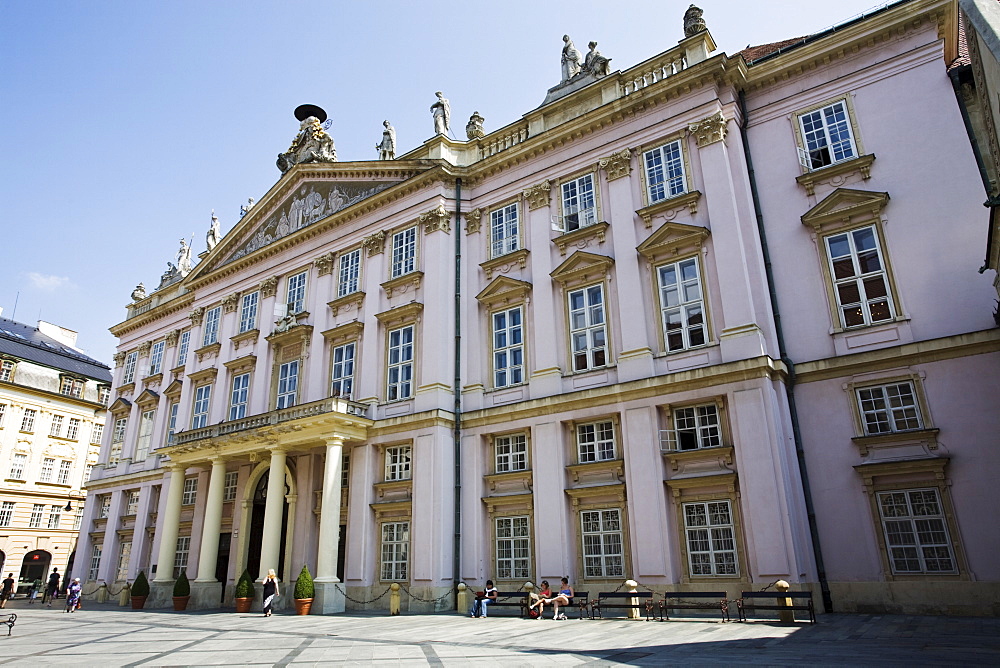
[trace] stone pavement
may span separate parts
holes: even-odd
[[[85,609],[67,615],[57,602],[52,609],[13,600],[0,614],[14,612],[19,616],[10,638],[0,629],[0,665],[33,666],[48,664],[101,666],[256,665],[288,666],[333,665],[421,666],[525,666],[548,665],[576,666],[724,664],[782,665],[1000,666],[1000,619],[879,615],[822,615],[817,625],[758,622],[725,624],[707,620],[649,622],[620,619],[551,621],[500,617],[473,619],[455,614],[385,616],[368,614],[312,616],[240,614],[230,611],[201,612],[135,611],[109,604],[85,603]]]

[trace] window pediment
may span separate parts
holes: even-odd
[[[559,249],[561,255],[565,255],[569,246],[585,247],[589,245],[591,240],[596,239],[597,244],[603,244],[606,240],[607,231],[610,226],[608,222],[599,222],[571,231],[563,233],[556,237],[553,241]]]
[[[383,282],[381,286],[385,292],[387,297],[392,297],[394,293],[404,293],[410,290],[411,286],[415,292],[420,286],[424,275],[423,271],[413,271],[393,279]]]
[[[364,326],[363,322],[357,321],[353,321],[336,327],[326,330],[321,333],[328,343],[334,344],[338,344],[361,338]]]
[[[145,389],[135,400],[135,403],[143,407],[154,406],[159,402],[160,397],[158,393],[149,389]]]
[[[871,167],[875,159],[875,154],[867,154],[854,159],[837,163],[809,171],[797,177],[796,181],[805,188],[808,195],[814,195],[817,184],[828,183],[839,177],[845,178],[854,173],[860,173],[863,180],[868,180],[870,177]]]
[[[531,283],[503,276],[499,276],[476,295],[476,299],[485,306],[494,306],[511,304],[523,301],[533,288]]]
[[[602,279],[609,274],[611,266],[615,263],[613,258],[581,251],[577,251],[550,273],[551,277],[565,287],[591,281]]]
[[[114,415],[125,413],[127,414],[131,409],[133,403],[122,397],[119,397],[109,406],[108,410]]]
[[[418,318],[424,307],[423,303],[412,302],[411,303],[382,312],[375,315],[379,322],[386,326],[390,326],[414,321]]]
[[[838,188],[807,212],[801,216],[802,223],[812,228],[818,232],[847,227],[853,224],[877,220],[890,198],[888,192],[877,192],[843,188]]]
[[[163,395],[173,398],[179,397],[182,391],[183,384],[180,380],[174,379],[163,391]]]
[[[267,341],[273,346],[283,346],[300,342],[305,343],[310,339],[313,331],[313,325],[305,325],[297,324],[283,331],[277,331],[266,337]]]
[[[704,227],[671,222],[667,222],[656,230],[652,235],[636,247],[636,250],[650,261],[654,262],[698,250],[710,234],[709,230]]]
[[[526,267],[529,251],[523,248],[518,250],[486,261],[479,265],[484,271],[488,280],[492,279],[493,273],[500,272],[510,271],[516,266],[522,269]]]
[[[694,190],[656,203],[636,210],[636,214],[642,218],[646,228],[652,228],[653,217],[663,217],[667,222],[672,221],[686,208],[691,216],[696,215],[701,192]]]
[[[218,374],[218,368],[214,367],[210,367],[187,375],[188,377],[193,383],[202,383],[206,381],[214,381]]]
[[[250,354],[225,362],[224,365],[227,369],[235,373],[243,371],[251,371],[255,368],[257,360],[257,355]]]

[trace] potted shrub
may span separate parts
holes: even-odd
[[[131,605],[132,609],[143,609],[146,600],[150,592],[149,583],[143,571],[140,571],[133,583],[131,589]]]
[[[247,570],[244,571],[237,581],[234,593],[236,612],[241,613],[246,613],[250,611],[255,595],[254,584]]]
[[[314,595],[314,583],[310,572],[307,565],[304,565],[296,581],[294,589],[294,596],[297,615],[305,615],[309,614]]]
[[[174,584],[173,593],[173,605],[175,611],[182,611],[186,609],[190,596],[190,585],[186,575],[186,571],[182,571]]]

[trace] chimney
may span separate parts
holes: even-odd
[[[77,349],[76,344],[78,332],[43,321],[39,320],[37,324],[38,331],[67,346]]]

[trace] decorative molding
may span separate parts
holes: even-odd
[[[223,298],[222,303],[224,313],[232,313],[236,311],[238,307],[241,294],[239,291],[232,293]]]
[[[193,326],[197,326],[202,324],[203,319],[205,311],[205,307],[198,307],[189,312],[189,317]]]
[[[606,256],[592,254],[584,251],[577,251],[550,273],[551,277],[565,288],[578,284],[604,278],[610,274],[611,268],[614,263],[614,259]]]
[[[333,251],[320,256],[313,261],[313,263],[316,268],[318,277],[332,273],[335,262],[336,255]]]
[[[417,302],[412,302],[374,315],[384,326],[390,326],[418,320],[418,319],[424,308],[424,304]]]
[[[424,273],[420,271],[414,271],[382,283],[381,286],[385,292],[387,297],[391,298],[396,293],[405,293],[412,287],[415,292],[420,287]]]
[[[600,222],[561,235],[552,240],[560,250],[560,255],[566,255],[566,249],[570,246],[581,249],[589,246],[592,239],[596,239],[598,244],[603,244],[606,240],[606,235],[607,229],[611,226],[606,222]]]
[[[138,346],[138,357],[148,357],[150,352],[152,343],[149,341],[145,341]]]
[[[221,350],[221,344],[219,341],[197,349],[194,352],[199,362],[201,362],[205,357],[212,356],[217,356]]]
[[[705,239],[710,235],[710,231],[705,227],[668,222],[660,227],[635,249],[652,263],[664,259],[695,251],[701,247]]]
[[[355,320],[333,328],[326,330],[321,333],[328,343],[334,345],[360,339],[365,323]]]
[[[446,233],[450,233],[450,215],[442,202],[436,208],[429,212],[419,215],[417,220],[418,225],[422,226],[425,235],[438,231],[442,231]]]
[[[549,206],[550,200],[551,183],[547,180],[523,191],[523,195],[527,201],[529,206],[529,210],[533,210],[544,207]]]
[[[796,178],[797,183],[804,187],[808,195],[814,196],[816,184],[835,182],[837,186],[845,182],[848,176],[854,173],[860,173],[862,180],[870,179],[872,165],[876,156],[872,154],[866,154],[851,160],[844,161],[802,174]]]
[[[838,188],[800,217],[802,223],[818,232],[826,232],[832,229],[840,229],[852,224],[855,218],[860,219],[856,222],[879,221],[880,215],[890,198],[888,193],[842,188]]]
[[[225,362],[224,367],[234,373],[239,373],[245,371],[253,371],[256,365],[257,359],[257,355],[250,354]]]
[[[480,267],[485,271],[487,280],[492,280],[494,273],[503,273],[512,270],[515,266],[521,269],[526,268],[529,250],[523,249],[480,263]]]
[[[514,279],[504,276],[499,276],[476,295],[476,299],[482,304],[487,307],[503,306],[524,301],[531,291],[532,287],[531,283]]]
[[[313,327],[312,325],[297,324],[283,331],[276,331],[265,338],[273,346],[283,346],[300,342],[305,346],[311,338]]]
[[[481,228],[481,221],[484,210],[481,208],[477,208],[466,214],[466,234],[474,234],[479,232]]]
[[[202,384],[206,381],[213,381],[217,378],[218,372],[218,368],[214,367],[211,367],[204,369],[188,374],[188,378],[195,384]]]
[[[728,129],[728,122],[720,111],[700,121],[693,123],[688,126],[689,131],[695,135],[697,146],[701,148],[720,141],[724,141],[727,135]]]
[[[147,388],[151,386],[157,386],[161,383],[163,379],[163,373],[159,373],[143,378],[142,381],[144,388]]]
[[[136,404],[145,409],[156,406],[161,396],[156,392],[148,389],[144,389],[135,400],[135,404]]]
[[[383,229],[370,235],[366,236],[362,239],[362,247],[366,249],[366,254],[369,258],[379,254],[381,254],[384,250],[386,238],[386,233]]]
[[[236,351],[245,344],[251,344],[256,343],[259,337],[260,330],[255,328],[235,335],[229,338],[233,344]]]
[[[352,309],[360,310],[364,302],[366,293],[362,291],[357,291],[334,299],[327,303],[332,315],[337,316],[341,310],[348,311]]]
[[[626,496],[626,489],[624,483],[618,483],[616,484],[596,485],[584,487],[564,489],[566,495],[570,497],[573,507],[578,510],[586,508],[588,504],[597,502],[606,503],[606,500],[612,499],[620,503],[624,503]]]
[[[631,151],[628,147],[618,152],[613,154],[605,158],[600,159],[599,166],[606,171],[608,181],[628,176],[631,174]]]
[[[165,340],[165,344],[168,348],[176,346],[179,340],[180,330],[172,330],[166,335]]]
[[[652,219],[657,216],[661,216],[668,222],[673,221],[680,212],[687,208],[692,217],[697,213],[701,192],[695,190],[656,203],[640,209],[636,210],[636,214],[642,218],[647,229],[652,228]]]
[[[125,351],[117,351],[113,356],[113,360],[116,368],[122,366],[124,362],[126,355]]]
[[[259,286],[260,295],[262,299],[275,296],[276,292],[277,292],[278,278],[273,276],[261,282]]]

